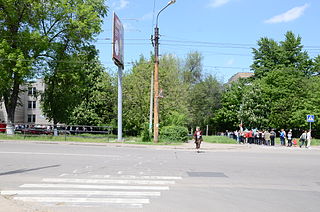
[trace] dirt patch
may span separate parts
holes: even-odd
[[[49,210],[37,205],[34,205],[19,201],[17,201],[13,200],[10,196],[0,196],[0,203],[1,211],[14,212],[53,212]]]

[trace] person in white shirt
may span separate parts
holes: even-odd
[[[311,130],[309,130],[307,134],[307,148],[310,148],[312,136],[311,138]]]

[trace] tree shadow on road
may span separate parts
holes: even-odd
[[[34,171],[43,169],[52,168],[58,167],[62,165],[50,165],[52,166],[47,166],[35,168],[29,169],[20,169],[12,171],[1,173],[0,172],[0,176],[7,175],[19,174],[21,173]]]

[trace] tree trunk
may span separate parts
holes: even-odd
[[[19,77],[14,72],[14,79],[13,77],[14,83],[12,89],[7,91],[7,95],[5,95],[4,100],[5,105],[7,114],[7,135],[13,135],[14,133],[15,115],[16,108],[19,94],[20,89],[19,88],[20,84],[19,83]]]

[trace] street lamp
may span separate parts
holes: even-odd
[[[156,25],[154,31],[154,43],[155,59],[154,78],[154,84],[153,82],[154,88],[154,142],[157,143],[158,143],[159,139],[159,36],[158,19],[161,12],[167,8],[167,7],[176,2],[176,0],[171,0],[167,5],[158,12],[156,19]]]

